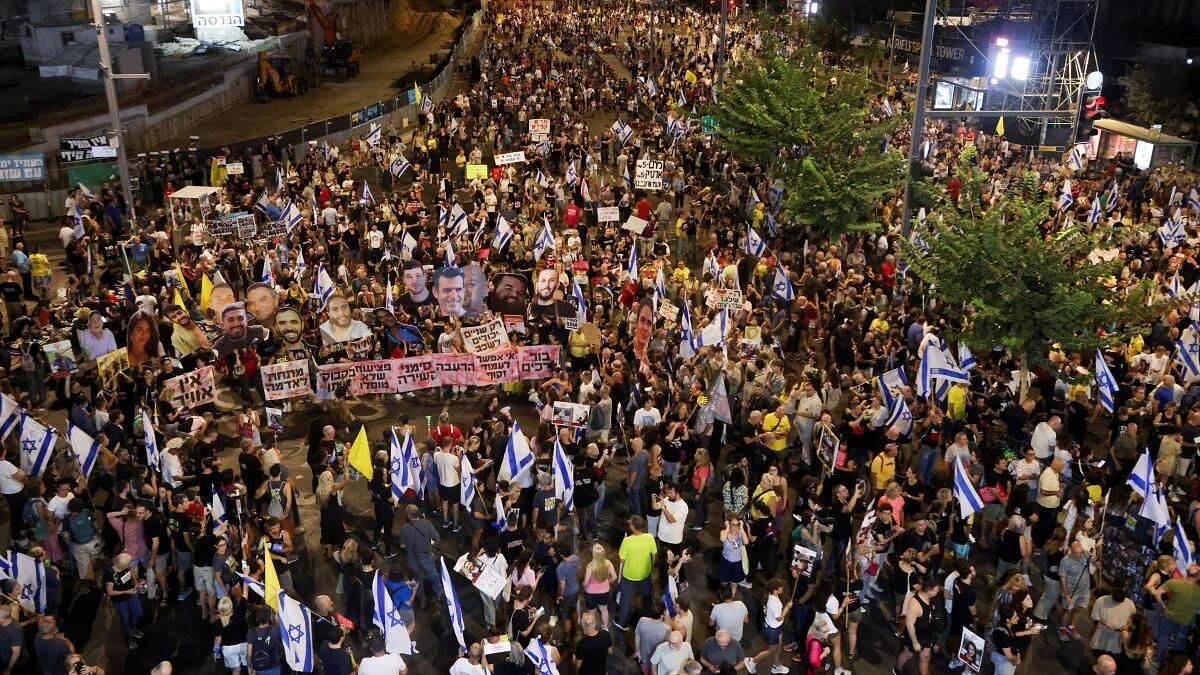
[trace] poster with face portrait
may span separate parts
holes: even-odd
[[[653,304],[649,298],[643,298],[635,308],[633,332],[633,350],[636,357],[640,360],[647,360],[647,350],[653,335],[655,320],[655,313]]]
[[[308,350],[303,341],[304,321],[299,311],[292,307],[284,307],[275,312],[272,324],[274,337],[278,340],[281,354],[285,355],[289,360],[306,359]]]
[[[76,371],[76,358],[70,340],[62,340],[57,342],[45,344],[43,346],[43,351],[51,367],[51,371],[55,373],[72,372]]]
[[[126,332],[128,361],[129,367],[136,367],[146,364],[152,359],[161,356],[162,352],[156,320],[150,315],[139,310],[133,314],[128,323]]]
[[[462,319],[466,313],[464,302],[466,291],[466,281],[464,268],[458,267],[447,267],[435,272],[433,287],[433,294],[437,304],[437,312],[440,317]]]
[[[274,288],[265,283],[254,283],[247,288],[245,294],[246,298],[245,307],[250,316],[252,323],[266,327],[270,326],[278,306],[278,296]]]
[[[492,276],[491,291],[488,298],[488,304],[493,312],[506,316],[515,316],[524,317],[529,300],[529,292],[528,283],[525,277],[519,274],[511,273],[503,273]]]
[[[220,335],[212,346],[219,358],[224,358],[246,348],[251,347],[267,338],[268,334],[264,327],[256,325],[250,325],[250,320],[244,304],[239,302],[233,302],[222,306],[217,315],[218,325]]]
[[[323,344],[332,345],[343,342],[355,342],[371,337],[370,329],[361,321],[354,318],[352,309],[348,299],[338,294],[334,294],[327,303],[328,320],[320,325],[320,332]]]
[[[964,627],[958,653],[958,659],[964,663],[969,670],[977,673],[980,672],[985,642],[983,637]]]
[[[565,300],[559,272],[556,268],[544,268],[535,276],[534,293],[529,313],[534,316],[565,317],[573,317],[577,315],[575,305]]]
[[[480,263],[472,262],[462,268],[464,275],[464,286],[463,309],[465,318],[476,318],[485,311],[485,298],[487,291],[487,281],[485,273]]]
[[[409,314],[425,318],[432,317],[436,301],[428,285],[429,273],[419,261],[411,260],[404,263],[401,272],[402,294],[399,299],[401,305]]]

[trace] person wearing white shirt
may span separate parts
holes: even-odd
[[[444,527],[458,529],[460,494],[460,458],[452,443],[446,443],[444,447],[436,451],[434,455],[434,460],[437,470],[439,482],[438,491],[441,499],[444,522]]]
[[[160,458],[162,475],[165,482],[171,487],[175,489],[179,488],[182,484],[182,480],[184,476],[184,470],[180,459],[177,454],[182,446],[182,439],[178,438],[173,438],[166,443],[166,452],[162,453]]]
[[[1056,415],[1051,415],[1047,420],[1038,424],[1031,437],[1030,445],[1034,448],[1036,457],[1043,465],[1048,465],[1053,457],[1057,444],[1057,436],[1058,430],[1061,426],[1061,419]]]
[[[68,248],[74,240],[74,227],[68,224],[64,224],[59,232],[58,237],[64,249]],[[68,209],[67,214],[72,215],[72,211]]]
[[[694,658],[693,651],[690,644],[683,641],[683,635],[679,630],[674,630],[669,633],[667,641],[659,644],[651,655],[650,662],[654,675],[672,675],[679,672],[685,662]]]
[[[399,654],[386,654],[386,642],[382,636],[375,636],[370,639],[369,646],[373,655],[362,659],[359,665],[358,675],[403,675],[407,672],[407,668]]]
[[[467,656],[460,656],[451,667],[449,671],[449,675],[487,675],[488,671],[487,667],[483,665],[482,661],[483,657],[483,647],[478,643],[474,643],[470,645]]]
[[[47,502],[47,507],[54,515],[60,521],[64,520],[69,513],[69,502],[75,495],[71,492],[70,479],[60,479],[56,486],[56,494]]]
[[[640,432],[646,429],[657,427],[661,422],[662,418],[659,410],[653,406],[653,399],[647,397],[642,408],[636,411],[633,418],[633,422],[637,431]]]
[[[689,510],[687,502],[680,497],[678,486],[669,482],[664,488],[665,500],[661,501],[662,515],[659,519],[657,535],[660,542],[667,545],[665,549],[670,550],[682,545],[687,515]],[[681,550],[675,550],[676,555],[680,554]]]

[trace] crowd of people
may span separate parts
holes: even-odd
[[[98,595],[128,647],[115,671],[138,673],[150,623],[195,605],[216,663],[228,672],[268,675],[318,666],[325,675],[419,672],[700,674],[959,670],[1027,671],[1038,642],[1087,640],[1085,673],[1190,673],[1200,574],[1187,541],[1197,539],[1200,486],[1192,471],[1200,432],[1200,392],[1182,346],[1192,320],[1177,308],[1104,356],[1118,386],[1112,415],[1101,410],[1098,392],[1039,367],[1024,384],[1012,354],[952,349],[943,309],[899,264],[901,194],[876,203],[880,231],[832,238],[787,221],[776,183],[705,135],[693,111],[713,102],[719,61],[717,16],[605,1],[564,13],[534,2],[487,9],[470,88],[424,106],[414,129],[371,125],[344,146],[265,147],[240,157],[245,173],[225,177],[205,202],[166,202],[175,188],[207,178],[202,163],[160,161],[141,196],[148,219],[130,221],[124,200],[109,189],[71,194],[60,234],[65,271],[26,241],[23,221],[0,236],[9,365],[0,378],[0,432],[9,448],[0,472],[14,547],[0,565],[0,671],[97,674],[62,630],[64,589]],[[1070,221],[1127,228],[1122,279],[1153,278],[1174,295],[1200,281],[1193,227],[1170,237],[1149,232],[1189,204],[1194,176],[1165,169],[1139,171],[1125,155],[1071,167],[957,122],[929,122],[922,171],[946,187],[947,202],[929,205],[929,218],[967,198],[985,207],[1028,171],[1055,200],[1069,177],[1072,196],[1047,214],[1047,237]],[[418,387],[366,384],[377,363],[486,363],[469,336],[499,321],[506,355],[548,346],[555,362],[535,379],[504,375],[491,384],[435,378]],[[920,396],[910,384],[931,349],[964,375],[935,396]],[[731,69],[763,48],[759,25],[736,20],[726,43]],[[958,163],[967,144],[990,179],[983,195],[959,195]],[[891,90],[863,103],[865,116],[900,115],[912,98]],[[1137,514],[1159,493],[1174,516],[1164,536]],[[367,431],[357,402],[376,401],[391,412]],[[661,185],[646,185],[638,160],[661,161]],[[1088,355],[1061,354],[1065,369],[1095,369]],[[299,367],[285,397],[276,388],[285,363]],[[283,438],[300,440],[305,462],[290,462]],[[294,616],[308,616],[304,641],[293,635]],[[900,127],[889,142],[904,148],[911,129]],[[524,161],[497,165],[498,156],[520,152]],[[864,621],[878,638],[858,645]],[[56,434],[50,409],[67,417]]]

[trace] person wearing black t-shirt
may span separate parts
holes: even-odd
[[[580,625],[583,635],[576,644],[573,661],[578,675],[606,675],[608,666],[608,657],[612,650],[613,643],[612,638],[607,630],[598,629],[596,615],[591,612],[585,612],[580,619]]]
[[[951,647],[959,643],[964,629],[976,631],[977,607],[976,603],[977,599],[973,584],[975,573],[975,568],[968,565],[965,571],[956,578],[953,585],[953,598],[951,603],[949,641]],[[956,656],[950,661],[949,668],[954,669],[962,667],[966,664]]]
[[[149,566],[153,573],[147,577],[147,597],[151,599],[158,597],[160,606],[165,606],[167,589],[166,573],[171,544],[168,538],[168,531],[161,515],[155,512],[149,502],[141,502],[135,508],[137,517],[143,521],[143,537],[149,556]]]
[[[861,484],[856,486],[852,494],[843,484],[837,487],[834,494],[835,500],[832,510],[834,522],[831,534],[833,545],[830,556],[826,560],[826,571],[831,572],[836,569],[837,563],[845,556],[850,540],[853,535],[851,520],[853,511],[858,501],[862,496]]]

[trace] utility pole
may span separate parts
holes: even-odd
[[[910,147],[907,160],[902,217],[902,236],[907,238],[911,230],[912,205],[911,200],[912,190],[911,183],[915,178],[913,169],[918,160],[921,146],[926,112],[926,102],[936,14],[937,0],[926,0],[921,45],[919,72],[913,118]]]
[[[129,211],[127,215],[131,231],[133,230],[132,221],[135,215],[133,194],[127,157],[126,145],[122,131],[118,99],[114,83],[114,79],[149,79],[149,73],[114,75],[106,31],[106,27],[99,0],[89,0],[97,33],[99,60],[103,78],[108,111],[112,128],[110,134],[110,145],[116,145],[118,168],[122,191]]]
[[[729,5],[730,0],[718,0],[721,4],[719,34],[718,67],[718,85],[723,86],[726,67],[726,39],[728,19]]]

